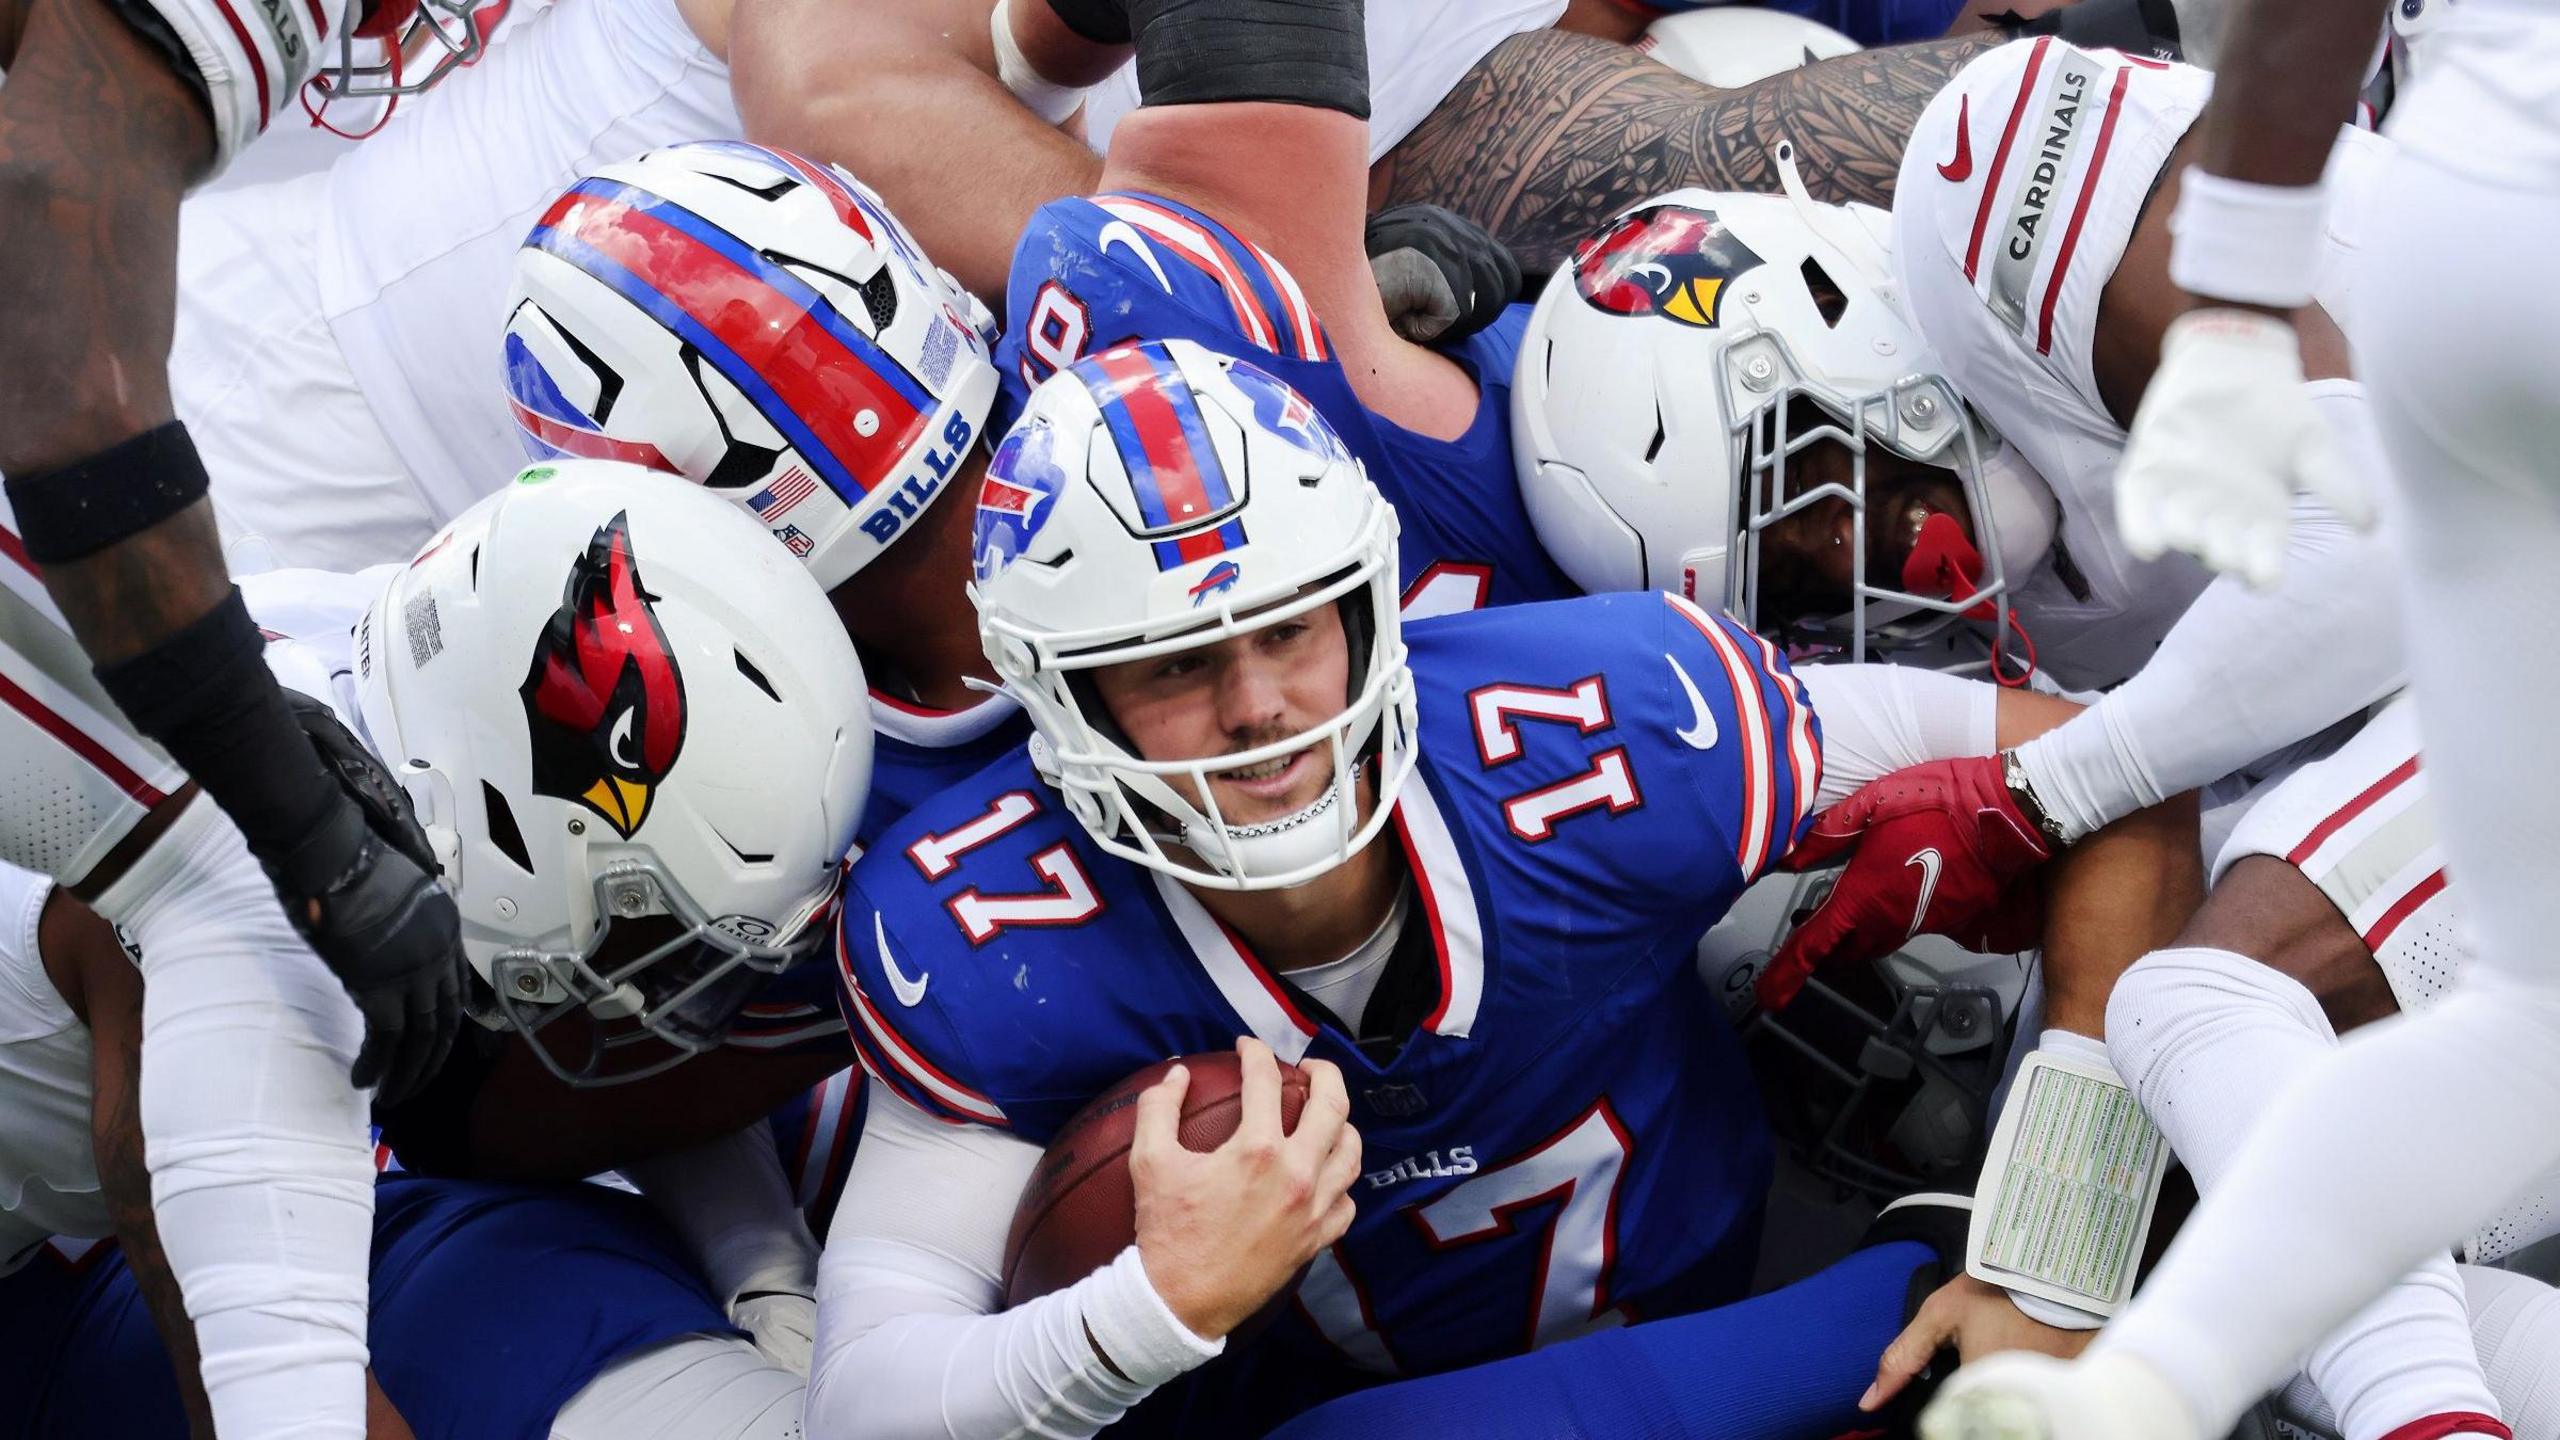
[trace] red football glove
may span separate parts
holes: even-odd
[[[1818,965],[1885,957],[1917,933],[1944,935],[1969,949],[1994,954],[2033,948],[2041,938],[2041,885],[2035,869],[2051,855],[2047,841],[2009,793],[1998,757],[1969,757],[1913,766],[1873,781],[1823,813],[1783,863],[1792,872],[1817,868],[1846,854],[1850,861],[1825,900],[1790,934],[1755,984],[1761,1007],[1776,1011],[1791,1002]]]

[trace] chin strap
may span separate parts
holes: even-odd
[[[1985,567],[1982,555],[1953,516],[1938,512],[1926,520],[1904,565],[1901,579],[1904,589],[1916,595],[1942,595],[1960,603],[1981,593],[1980,580]],[[2000,685],[2013,688],[2026,685],[2036,669],[2035,646],[2014,609],[1986,597],[1962,612],[1964,618],[1979,621],[2005,621],[2004,628],[2017,636],[2023,655],[2019,670],[2008,669],[2009,657],[1995,633],[1991,658],[1993,676]]]

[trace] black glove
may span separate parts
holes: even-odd
[[[1477,224],[1435,204],[1408,204],[1381,211],[1368,218],[1364,243],[1390,322],[1398,334],[1417,343],[1453,342],[1490,326],[1517,296],[1522,281],[1517,261],[1502,243]]]
[[[294,717],[346,797],[304,839],[280,855],[260,858],[294,925],[346,988],[365,1018],[366,1036],[350,1077],[359,1089],[379,1085],[380,1101],[394,1104],[431,1078],[443,1064],[461,1018],[465,961],[460,942],[458,912],[439,882],[432,850],[404,791],[321,701],[286,691]]]

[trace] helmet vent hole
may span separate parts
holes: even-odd
[[[1649,465],[1656,460],[1666,440],[1666,429],[1658,397],[1654,405],[1655,414],[1655,426],[1650,440],[1644,453],[1644,460]]]
[[[856,281],[851,276],[801,258],[763,250],[762,258],[784,269],[822,276],[856,293],[861,300],[875,338],[890,327],[898,313],[895,277],[891,264],[884,260],[868,280]]]
[[[759,853],[743,851],[715,829],[714,833],[742,864],[770,864],[775,858],[772,853]]]
[[[779,695],[764,673],[741,651],[733,650],[733,656],[738,672],[775,704],[781,703]]]
[[[858,287],[876,335],[886,331],[897,316],[897,299],[894,274],[890,265],[884,262],[870,279]]]
[[[472,589],[476,592],[481,548],[475,544],[470,551],[468,562],[469,580]]]
[[[534,874],[534,867],[519,827],[503,794],[486,781],[482,781],[483,799],[488,831],[492,844],[528,875]]]
[[[1816,259],[1809,256],[1801,264],[1801,273],[1816,307],[1828,327],[1836,329],[1848,306],[1847,295],[1832,279]]]
[[[800,186],[801,181],[789,176],[783,176],[768,184],[760,185],[704,168],[696,172],[706,177],[768,201],[778,200]]]

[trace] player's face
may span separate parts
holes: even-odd
[[[1326,606],[1197,648],[1100,669],[1094,677],[1103,704],[1142,759],[1157,762],[1192,760],[1241,753],[1312,730],[1338,716],[1347,701],[1349,647],[1336,605]],[[1212,773],[1209,782],[1219,813],[1231,825],[1250,825],[1298,813],[1321,797],[1334,777],[1329,747],[1317,740],[1291,754],[1243,771]],[[1194,805],[1207,810],[1188,778],[1175,778],[1172,785]]]
[[[1759,624],[1770,626],[1837,615],[1851,609],[1854,559],[1858,552],[1857,515],[1848,500],[1834,497],[1820,500],[1770,527],[1761,535]],[[1953,472],[1916,462],[1871,445],[1867,453],[1865,546],[1868,584],[1901,589],[1904,566],[1925,523],[1936,514],[1951,515],[1972,539],[1974,526],[1961,483]],[[1846,487],[1856,478],[1854,457],[1844,444],[1824,440],[1789,458],[1787,492],[1792,498],[1832,483]]]

